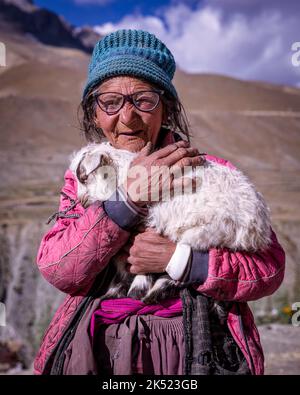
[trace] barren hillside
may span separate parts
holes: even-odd
[[[85,79],[88,56],[79,50],[53,47],[42,44],[32,37],[0,30],[0,41],[5,43],[7,50],[7,66],[0,69],[0,133],[1,137],[0,156],[0,249],[0,300],[6,302],[8,327],[0,331],[0,343],[14,345],[10,350],[0,346],[0,369],[4,370],[18,359],[25,367],[30,364],[44,330],[63,295],[46,283],[35,268],[35,257],[42,234],[52,225],[45,225],[46,220],[57,208],[64,172],[68,164],[68,156],[85,142],[80,136],[77,118],[77,109]],[[265,196],[271,209],[274,227],[287,254],[287,269],[284,284],[275,294],[252,304],[258,320],[275,317],[285,319],[283,309],[300,300],[300,214],[299,210],[300,190],[300,90],[289,87],[241,81],[226,77],[213,75],[188,75],[178,70],[175,80],[175,84],[187,110],[193,135],[193,143],[203,151],[228,159],[245,172]]]

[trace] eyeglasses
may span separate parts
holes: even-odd
[[[136,92],[130,95],[126,95],[119,93],[113,92],[97,93],[94,95],[97,103],[101,110],[105,111],[108,115],[112,115],[118,113],[124,105],[126,101],[132,104],[139,110],[143,112],[150,112],[154,110],[157,106],[159,102],[161,95],[165,92],[162,90],[153,90],[151,91],[142,91]]]

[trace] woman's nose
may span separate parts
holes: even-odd
[[[122,108],[120,109],[119,114],[119,120],[124,124],[129,125],[131,124],[134,119],[135,121],[138,115],[135,108],[133,104],[128,102],[125,102]]]

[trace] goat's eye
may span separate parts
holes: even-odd
[[[107,179],[108,178],[108,174],[106,172],[104,175],[104,179]]]

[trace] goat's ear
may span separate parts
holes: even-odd
[[[78,179],[80,183],[85,184],[88,177],[87,171],[85,166],[84,164],[84,160],[86,155],[85,153],[83,157],[80,161],[77,167],[76,172],[77,179]]]
[[[105,155],[101,155],[100,162],[100,166],[111,166],[113,165],[113,161],[109,154]]]
[[[79,181],[84,184],[86,183],[88,178],[90,174],[94,172],[100,167],[113,165],[113,161],[111,157],[107,154],[84,154],[83,158],[82,158],[77,167],[76,174]]]
[[[100,166],[104,166],[101,164],[105,157],[105,155],[97,153],[86,153],[81,160],[77,168],[78,173],[79,177],[78,177],[81,182],[84,183],[86,182],[90,174],[97,170]]]

